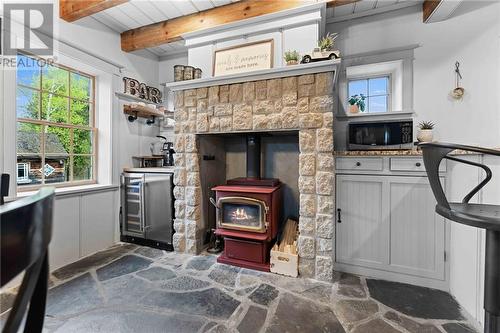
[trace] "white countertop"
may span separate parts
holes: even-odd
[[[174,167],[172,166],[168,166],[166,167],[154,167],[134,168],[124,168],[123,170],[124,172],[143,173],[173,173],[174,171]]]

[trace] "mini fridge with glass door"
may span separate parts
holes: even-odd
[[[124,172],[121,176],[121,183],[120,188],[121,192],[120,225],[121,241],[149,246],[169,251],[173,251],[172,241],[173,231],[173,173],[140,173]]]

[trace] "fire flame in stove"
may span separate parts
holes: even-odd
[[[237,208],[232,214],[232,218],[236,219],[237,220],[245,220],[249,218],[248,214],[247,213],[244,208]]]

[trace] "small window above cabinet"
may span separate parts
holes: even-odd
[[[404,48],[387,51],[373,52],[347,56],[343,56],[342,69],[339,74],[338,94],[339,98],[339,106],[336,118],[367,117],[391,117],[405,115],[410,117],[413,112],[413,49],[417,46],[409,46]]]
[[[389,112],[391,108],[391,77],[388,73],[388,75],[368,77],[364,78],[354,78],[348,79],[348,96],[361,96],[365,97],[362,112],[371,113]]]

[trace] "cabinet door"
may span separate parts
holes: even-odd
[[[337,262],[375,268],[384,268],[388,265],[389,234],[387,212],[387,197],[383,194],[387,183],[386,177],[353,175],[337,175],[337,210],[340,209],[340,224],[337,215],[336,232],[336,258]]]
[[[390,217],[390,270],[397,272],[418,276],[444,280],[444,263],[445,225],[444,218],[435,213],[436,202],[428,181],[426,177],[402,177],[390,176],[389,179]]]

